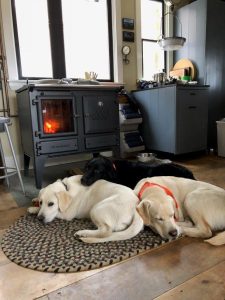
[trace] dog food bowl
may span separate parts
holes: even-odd
[[[137,156],[138,161],[143,162],[149,162],[155,160],[156,156],[156,154],[154,153],[139,153]]]

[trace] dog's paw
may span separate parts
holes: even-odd
[[[75,235],[76,236],[78,236],[80,238],[85,238],[89,236],[88,232],[89,234],[89,230],[80,230],[76,232]]]
[[[186,236],[184,232],[182,231],[180,231],[177,236],[177,238],[178,238]]]
[[[29,207],[27,210],[28,213],[33,214],[38,214],[38,213],[40,209],[37,207]]]
[[[79,239],[81,240],[81,241],[85,243],[96,243],[96,240],[94,238],[86,237],[88,238],[83,237]]]
[[[181,237],[185,236],[184,228],[183,227],[179,227],[178,230],[178,232],[177,237]]]

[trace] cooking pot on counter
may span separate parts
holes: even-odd
[[[162,72],[158,73],[155,73],[153,76],[153,80],[158,83],[160,84],[164,84],[166,81],[166,73]]]

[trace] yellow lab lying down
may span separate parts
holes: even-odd
[[[162,238],[169,239],[175,238],[181,234],[192,237],[209,238],[206,241],[214,245],[220,245],[225,244],[225,231],[213,237],[212,232],[225,229],[225,190],[211,184],[200,181],[182,178],[167,176],[159,177],[146,178],[140,181],[136,186],[134,190],[140,201],[137,209],[145,224],[160,234]]]
[[[84,218],[90,218],[97,227],[97,230],[81,230],[75,233],[83,242],[93,243],[128,239],[133,237],[139,233],[143,227],[143,221],[136,209],[138,199],[133,190],[125,186],[105,181],[100,179],[90,186],[84,186],[80,183],[81,175],[77,175],[59,180],[49,185],[41,190],[38,197],[40,208],[34,207],[29,207],[28,212],[33,213],[38,213],[38,219],[46,223],[50,222],[57,218],[68,220]]]

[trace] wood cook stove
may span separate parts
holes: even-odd
[[[119,125],[118,102],[117,96],[122,87],[119,85],[103,85],[91,86],[63,84],[50,85],[44,84],[35,85],[29,84],[16,91],[17,95],[19,119],[21,131],[22,144],[24,155],[24,170],[28,171],[31,156],[34,162],[34,170],[36,185],[37,188],[41,188],[42,184],[43,170],[47,158],[86,152],[93,153],[97,153],[101,151],[112,150],[115,156],[119,156]]]

